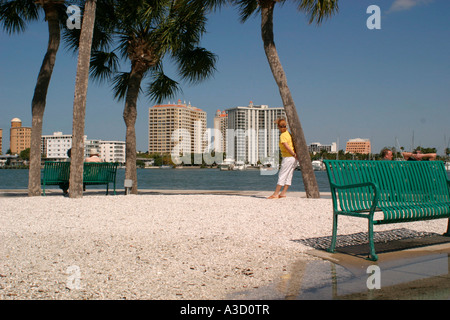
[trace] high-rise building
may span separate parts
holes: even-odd
[[[175,104],[156,105],[149,108],[149,142],[148,153],[169,154],[176,150],[180,151],[180,153],[187,153],[196,154],[203,153],[207,147],[208,142],[205,136],[206,126],[206,112],[189,104],[183,103],[180,100]]]
[[[226,110],[228,117],[228,122],[226,154],[228,158],[254,165],[259,162],[264,163],[267,161],[274,161],[278,162],[279,148],[279,131],[276,122],[278,118],[286,118],[285,112],[283,108],[270,108],[266,105],[255,105],[251,102],[247,107],[240,106]]]
[[[226,150],[226,133],[228,126],[228,116],[226,112],[224,111],[217,110],[216,113],[214,120],[214,148],[215,152],[225,152]]]
[[[18,118],[14,118],[11,120],[10,139],[10,149],[12,155],[18,154],[31,146],[31,127],[22,127],[22,121]]]
[[[2,154],[2,132],[3,132],[1,128],[0,130],[0,154]]]
[[[371,153],[371,146],[370,141],[371,140],[367,139],[355,138],[357,139],[350,139],[346,144],[346,152],[349,153],[354,153],[367,154]]]

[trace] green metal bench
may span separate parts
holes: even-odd
[[[70,162],[55,162],[45,161],[43,170],[41,173],[41,184],[43,187],[43,194],[45,197],[46,186],[53,185],[59,185],[61,189],[68,188],[69,179],[70,175]]]
[[[113,183],[114,194],[116,194],[116,175],[118,163],[112,163],[102,162],[98,163],[90,162],[84,162],[83,182],[84,186],[89,185],[101,185],[105,184],[107,189],[105,194],[109,194],[109,183]]]
[[[116,193],[116,175],[118,164],[114,163],[100,162],[102,163],[85,162],[83,169],[83,183],[84,187],[87,185],[106,185],[106,194],[109,194],[109,184],[112,183],[115,195]],[[41,184],[43,187],[43,194],[45,197],[45,187],[51,185],[59,185],[61,189],[68,188],[70,173],[70,162],[54,162],[46,161],[44,164],[44,168],[41,175]]]
[[[368,219],[368,237],[370,248],[369,259],[374,261],[378,260],[374,247],[373,232],[374,225],[445,218],[449,218],[445,236],[450,236],[450,183],[443,162],[437,161],[422,161],[418,162],[402,161],[380,161],[324,160],[330,185],[333,205],[333,227],[332,240],[328,252],[335,252],[336,239],[339,215],[359,217]]]

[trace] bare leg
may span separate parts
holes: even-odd
[[[266,199],[277,199],[279,196],[280,191],[282,187],[281,185],[277,185],[275,190],[273,194],[269,197]]]
[[[279,198],[283,198],[286,197],[286,194],[289,187],[289,185],[285,185],[283,189],[279,195]]]

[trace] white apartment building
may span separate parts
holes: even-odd
[[[103,161],[108,162],[114,162],[125,163],[126,159],[126,143],[122,141],[100,141],[99,148],[100,156]]]
[[[270,108],[266,105],[255,105],[251,102],[247,107],[240,106],[226,110],[228,117],[228,122],[226,152],[227,158],[233,159],[237,161],[242,161],[255,166],[259,160],[261,163],[278,161],[279,151],[279,131],[276,122],[277,118],[282,118],[286,119],[284,108]]]
[[[54,132],[53,135],[42,135],[41,140],[41,148],[44,159],[56,161],[64,161],[68,160],[68,150],[72,148],[72,135],[64,134],[61,132]],[[121,141],[104,141],[96,139],[87,139],[87,136],[84,136],[84,158],[89,157],[90,149],[94,148],[98,150],[101,159],[106,162],[114,162],[125,163],[125,142]]]
[[[309,145],[308,146],[309,153],[310,152],[315,154],[321,152],[322,150],[326,150],[329,153],[336,153],[337,151],[337,146],[336,142],[333,142],[329,145],[322,145],[322,144],[318,142],[314,142]]]
[[[67,152],[72,146],[72,135],[63,134],[62,132],[54,132],[53,135],[41,135],[41,154],[43,154],[45,158],[48,158],[56,160],[62,160],[68,158]]]
[[[85,135],[84,140],[84,157],[86,158],[90,156],[90,154],[89,154],[91,149],[96,149],[99,153],[101,159],[103,160],[102,153],[101,155],[100,148],[100,144],[101,140],[95,139],[91,140],[91,139],[88,140]]]

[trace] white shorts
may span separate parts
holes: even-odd
[[[291,184],[294,171],[297,165],[297,161],[295,157],[284,157],[283,159],[282,157],[281,167],[279,173],[278,181],[277,184],[282,186],[286,185],[290,186]]]

